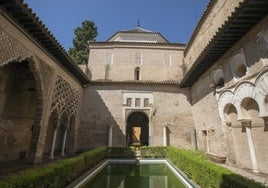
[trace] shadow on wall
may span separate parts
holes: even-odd
[[[12,62],[5,66],[0,68],[0,75],[1,79],[0,84],[0,135],[1,139],[0,146],[0,162],[12,160],[21,159],[25,160],[28,156],[29,151],[31,142],[32,131],[32,127],[34,123],[34,119],[36,114],[36,108],[38,95],[36,90],[36,84],[33,73],[30,70],[28,61],[21,61],[20,63],[16,62]]]
[[[244,75],[250,74],[250,72],[254,72],[254,69],[258,69],[260,72],[262,66],[261,61],[261,57],[257,54],[259,53],[253,42],[249,42],[249,44],[243,46],[244,53],[232,54],[228,53],[224,56],[219,61],[218,67],[222,67],[223,72],[222,73],[223,78],[222,85],[232,85],[235,83],[234,80],[235,78],[240,80]],[[193,85],[191,91],[192,105],[193,105],[204,98],[213,92],[215,96],[216,89],[223,87],[215,85],[215,77],[218,77],[217,69],[213,69],[215,70],[210,70],[210,73],[202,75]],[[244,70],[242,76],[240,71],[241,66],[234,66],[237,65],[243,65]],[[262,55],[262,58],[265,58],[265,55]],[[240,58],[236,58],[239,54]],[[214,83],[214,88],[213,86]]]
[[[125,146],[125,135],[120,128],[118,122],[114,118],[110,111],[97,91],[93,87],[89,87],[84,90],[82,106],[81,115],[81,121],[79,129],[78,127],[77,140],[77,150],[78,152],[96,147],[105,146]],[[109,138],[112,136],[112,139]],[[112,98],[109,100],[113,100]]]
[[[87,66],[89,65],[86,64],[79,64],[78,67],[86,74],[90,81],[92,78],[92,74],[90,70],[89,70]]]
[[[169,146],[171,145],[170,141],[171,133],[172,133],[170,129],[169,129],[167,125],[166,130],[166,137],[167,141],[166,139],[166,145]]]

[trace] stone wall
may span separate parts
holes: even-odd
[[[126,146],[126,124],[128,115],[134,112],[142,112],[148,115],[149,121],[149,137],[150,135],[149,145],[156,146],[163,146],[163,125],[166,125],[168,129],[167,134],[168,135],[167,144],[170,145],[186,148],[190,148],[190,130],[193,125],[190,102],[188,98],[189,92],[187,89],[181,89],[177,86],[161,85],[120,85],[93,85],[84,90],[84,94],[81,118],[81,123],[79,129],[78,137],[79,137],[78,144],[81,150],[102,145],[108,145],[108,135],[109,125],[113,124],[113,146]],[[147,107],[127,107],[124,103],[123,95],[127,92],[129,94],[134,93],[135,95],[152,94],[153,102]]]
[[[198,149],[221,156],[226,156],[229,163],[235,163],[243,167],[267,173],[267,169],[266,159],[268,155],[266,151],[267,145],[266,143],[267,135],[265,119],[268,114],[266,100],[267,94],[266,90],[267,52],[265,56],[266,43],[263,39],[267,34],[267,18],[265,18],[230,49],[203,75],[199,79],[191,88],[192,107],[194,123],[197,130]],[[218,86],[214,84],[220,77],[224,79],[224,86]],[[243,72],[238,71],[241,66],[245,67]]]
[[[16,25],[12,22],[4,14],[0,16],[0,63],[1,67],[0,72],[1,83],[0,90],[1,99],[0,112],[0,134],[4,139],[0,146],[3,152],[1,152],[0,161],[4,161],[21,158],[28,158],[29,162],[40,162],[43,157],[43,153],[50,149],[45,149],[45,141],[47,136],[48,122],[52,111],[56,109],[58,113],[67,114],[75,117],[76,122],[73,128],[75,130],[78,122],[80,122],[78,117],[82,95],[82,86],[67,70],[60,65],[60,63],[39,45],[27,34],[27,35]],[[67,83],[68,87],[58,86],[56,81],[60,79]],[[60,91],[62,96],[57,95],[59,100],[53,100],[56,87]],[[72,143],[74,151],[75,144],[74,137],[75,131],[69,136],[73,139]],[[76,112],[72,114],[69,113],[75,106]],[[71,94],[76,93],[75,99]],[[76,105],[73,105],[73,101],[76,101]],[[70,109],[67,105],[72,106]]]
[[[131,45],[123,45],[123,44],[119,46],[111,44],[108,44],[105,46],[98,47],[94,46],[90,46],[90,52],[88,64],[92,80],[104,79],[117,81],[134,80],[135,78],[135,69],[138,67],[140,70],[140,80],[145,80],[162,81],[171,80],[176,81],[180,80],[182,76],[182,72],[181,67],[183,63],[183,52],[184,48],[178,45],[174,46],[164,45],[153,46],[147,45],[139,45],[135,46]]]
[[[209,6],[209,11],[205,12],[202,19],[201,19],[199,24],[194,32],[192,37],[187,47],[185,55],[185,61],[188,68],[190,68],[202,52],[219,29],[223,24],[224,22],[228,20],[228,17],[231,17],[232,13],[239,4],[240,3],[244,1],[242,0],[223,0],[219,1],[211,1],[210,5]]]

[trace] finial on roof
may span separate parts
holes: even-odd
[[[138,18],[137,26],[139,29],[140,25],[139,19]]]

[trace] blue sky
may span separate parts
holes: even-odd
[[[120,30],[126,30],[134,28],[137,26],[137,21],[140,20],[140,27],[151,31],[160,32],[169,42],[176,43],[187,43],[189,40],[193,32],[209,1],[210,0],[42,0],[24,0],[28,5],[38,16],[46,26],[53,34],[63,47],[67,50],[72,46],[72,40],[74,37],[74,29],[81,25],[82,21],[87,20],[92,20],[98,28],[98,34],[97,41],[105,41],[116,32]]]

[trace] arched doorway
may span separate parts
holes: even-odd
[[[126,138],[126,142],[128,146],[130,146],[134,144],[132,143],[139,142],[143,145],[148,145],[149,143],[149,120],[146,114],[145,114],[141,112],[134,112],[128,116],[127,121]]]

